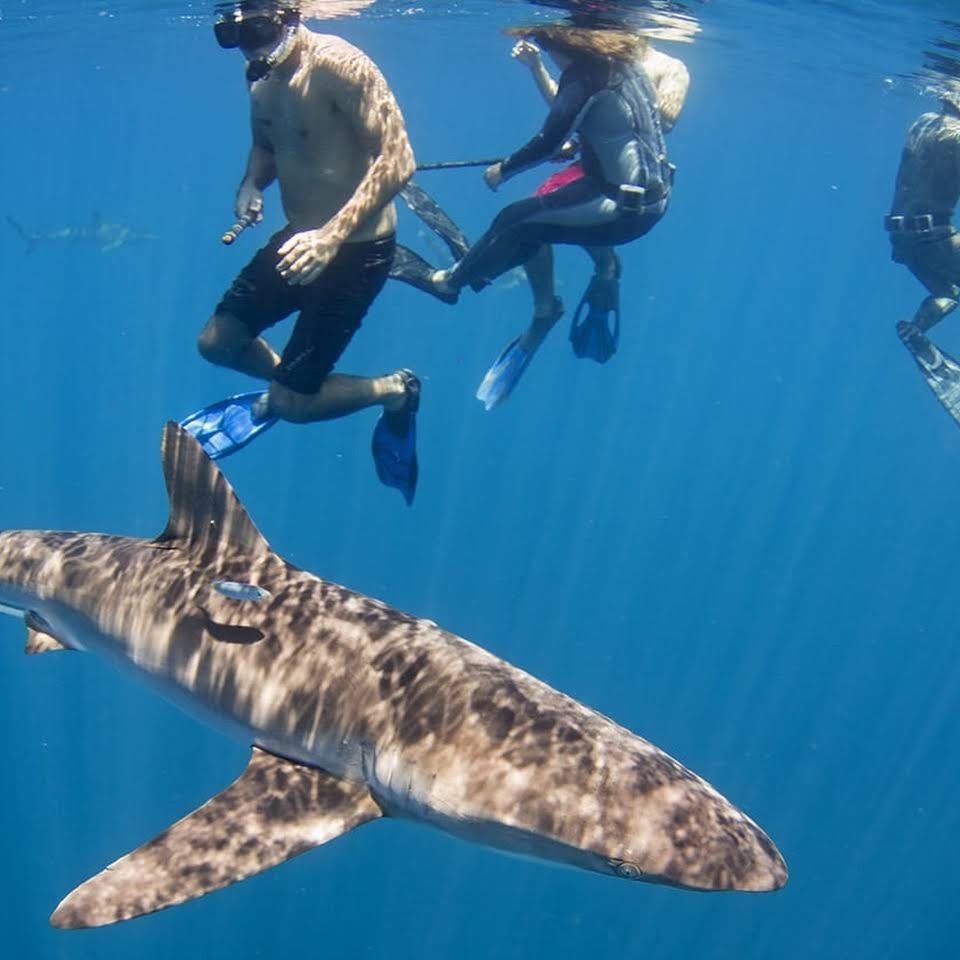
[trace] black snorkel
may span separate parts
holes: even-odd
[[[248,82],[252,83],[267,78],[274,67],[286,59],[292,48],[298,27],[294,24],[285,28],[282,38],[267,57],[248,61],[245,75]]]

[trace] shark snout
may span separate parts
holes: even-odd
[[[662,834],[672,847],[663,870],[664,882],[684,888],[705,891],[734,891],[767,892],[782,888],[788,880],[787,866],[782,855],[763,830],[728,802],[711,791],[699,795],[695,790],[686,804],[674,809]]]
[[[627,828],[620,836],[622,842],[608,844],[607,869],[620,878],[668,885],[697,891],[774,891],[784,886],[788,878],[787,866],[780,852],[762,829],[706,783],[676,765],[674,769],[679,775],[651,789],[632,793],[629,818],[619,819],[619,825]],[[616,826],[618,818],[607,820],[608,827]]]

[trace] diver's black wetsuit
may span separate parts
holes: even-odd
[[[892,259],[907,266],[930,293],[917,312],[914,321],[921,331],[927,330],[955,308],[960,297],[960,237],[951,222],[960,196],[960,103],[944,100],[942,113],[925,113],[911,125],[902,154],[891,213],[884,221],[890,235]]]
[[[447,278],[451,286],[480,285],[529,260],[541,245],[548,243],[609,246],[627,243],[647,233],[665,212],[670,194],[673,168],[668,164],[655,93],[641,66],[591,59],[576,62],[562,73],[555,99],[543,128],[532,140],[501,164],[504,179],[547,160],[574,133],[578,133],[585,177],[546,195],[527,198],[505,208]],[[641,187],[645,193],[630,195],[640,201],[628,210],[620,201],[622,185]]]

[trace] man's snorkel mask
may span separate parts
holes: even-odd
[[[217,42],[224,49],[240,48],[248,60],[246,78],[250,82],[264,79],[278,63],[282,62],[290,52],[300,20],[299,10],[291,6],[257,0],[247,0],[220,11],[213,28]]]

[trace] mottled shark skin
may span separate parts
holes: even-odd
[[[100,926],[148,913],[209,893],[327,842],[362,823],[384,817],[410,817],[472,841],[617,877],[702,890],[774,891],[787,881],[785,862],[762,830],[703,780],[647,741],[495,656],[433,624],[300,570],[276,555],[256,529],[224,477],[192,438],[171,422],[164,432],[163,463],[172,509],[166,530],[154,541],[93,534],[25,531],[0,532],[0,605],[24,612],[30,653],[67,649],[97,652],[130,670],[185,708],[253,747],[251,764],[233,785],[163,833],[79,886],[59,905],[50,922],[64,928]]]

